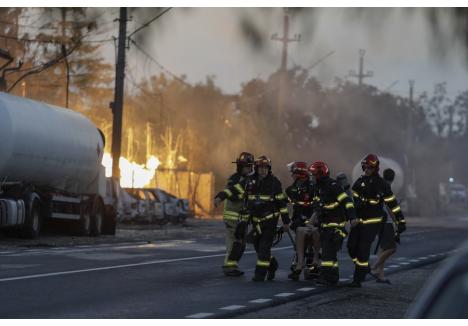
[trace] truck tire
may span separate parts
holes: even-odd
[[[117,221],[117,217],[115,213],[116,212],[113,212],[106,215],[104,221],[102,230],[102,234],[109,235],[115,235],[116,233]]]
[[[91,214],[89,205],[87,202],[83,202],[79,221],[78,222],[78,234],[81,236],[89,236],[91,231]]]
[[[22,237],[32,239],[38,237],[40,233],[42,225],[42,218],[39,200],[37,199],[32,199],[28,208],[25,219],[25,222],[21,232]]]
[[[100,198],[96,198],[94,202],[92,211],[91,220],[91,224],[90,233],[91,235],[96,237],[101,235],[104,221],[104,207]]]

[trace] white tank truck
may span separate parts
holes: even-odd
[[[22,236],[32,238],[39,236],[43,222],[52,219],[68,220],[80,235],[92,235],[97,236],[102,233],[115,234],[116,216],[106,214],[107,209],[104,205],[106,193],[106,185],[105,170],[101,163],[105,144],[104,135],[92,122],[82,115],[71,110],[3,93],[0,94],[0,228],[20,228]]]

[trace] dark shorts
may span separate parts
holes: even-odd
[[[384,225],[384,229],[382,233],[382,237],[380,243],[380,248],[383,250],[393,249],[396,248],[395,235],[395,231],[393,225],[394,224],[385,223]]]

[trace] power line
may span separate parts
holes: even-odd
[[[148,27],[150,24],[159,18],[172,9],[172,7],[170,7],[164,10],[164,11],[157,15],[153,18],[147,22],[143,24],[143,25],[132,32],[128,37],[130,37],[144,28]]]
[[[137,49],[141,52],[151,61],[155,64],[162,70],[178,81],[185,85],[185,86],[192,87],[192,85],[191,85],[175,74],[173,73],[167,68],[160,63],[147,52],[143,49],[132,39],[130,39],[130,42],[134,44]]]

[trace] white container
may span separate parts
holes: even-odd
[[[33,183],[38,186],[47,186],[56,189],[78,194],[92,193],[92,189],[97,189],[92,185],[97,183],[100,176],[101,163],[104,150],[104,140],[102,134],[91,121],[82,115],[69,109],[62,108],[0,92],[0,181]]]

